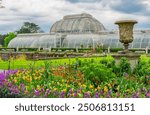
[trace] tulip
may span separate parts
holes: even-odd
[[[99,98],[99,93],[97,92],[96,91],[95,98]]]

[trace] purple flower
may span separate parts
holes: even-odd
[[[74,91],[74,97],[77,97],[77,91]]]
[[[34,95],[38,97],[40,95],[40,91],[39,90],[35,90]]]
[[[65,92],[63,90],[60,94],[60,98],[64,98],[65,96]]]
[[[136,98],[139,98],[139,94],[138,91],[135,95]]]
[[[99,98],[99,93],[97,92],[96,91],[95,98]]]
[[[0,85],[4,85],[3,84],[5,78],[5,75],[2,73],[0,73]]]
[[[25,85],[21,83],[20,86],[21,88],[25,86]]]
[[[112,97],[108,94],[106,94],[106,98],[110,98]]]
[[[150,89],[149,87],[148,93],[150,93]]]
[[[150,98],[150,93],[146,93],[146,98]]]
[[[46,94],[45,92],[44,97],[47,98],[48,96],[47,92]]]
[[[41,92],[45,92],[45,89],[43,88],[42,87]]]
[[[110,89],[108,92],[108,95],[111,95],[112,93],[112,91]]]
[[[69,93],[66,95],[69,97],[72,95]]]
[[[104,94],[104,90],[101,89],[100,92],[101,96],[102,95]]]
[[[134,98],[139,98],[139,93],[138,92],[134,94],[132,94],[133,99]]]
[[[48,88],[46,91],[47,94],[50,94],[51,92],[50,88],[49,90]]]
[[[9,76],[9,75],[14,74],[19,70],[4,70],[4,71],[0,73],[0,85],[3,85],[4,80]]]
[[[72,93],[72,89],[70,89],[69,92]]]
[[[58,96],[59,93],[56,91],[54,91],[54,95],[57,96]]]
[[[90,98],[90,93],[86,92],[84,94],[84,98]]]
[[[88,98],[88,96],[86,92],[84,94],[84,98]]]
[[[8,82],[7,86],[10,87],[12,87],[14,85],[10,82]]]

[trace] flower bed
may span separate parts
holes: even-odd
[[[50,61],[45,61],[45,62],[43,67],[35,67],[37,68],[32,67],[28,69],[14,70],[5,71],[0,74],[0,97],[25,97],[56,98],[128,98],[126,97],[133,98],[146,98],[150,97],[150,74],[148,70],[150,67],[150,63],[150,58],[145,56],[141,56],[138,64],[134,70],[131,70],[129,62],[126,58],[122,58],[118,65],[115,64],[115,59],[109,56],[99,59],[101,60],[96,60],[92,59],[88,60],[84,60],[76,59],[75,63],[67,64],[65,63],[61,65],[52,65]]]

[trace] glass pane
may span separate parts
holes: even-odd
[[[135,43],[133,44],[133,48],[140,48],[140,42]]]
[[[148,42],[144,42],[141,44],[141,48],[146,48],[148,46]]]

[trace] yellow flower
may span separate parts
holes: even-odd
[[[58,88],[54,88],[54,91],[58,90],[56,89]]]
[[[104,88],[104,91],[105,93],[108,92],[108,89],[106,85]]]
[[[40,72],[36,71],[35,73],[38,74]]]
[[[58,85],[61,85],[59,84],[61,83],[57,82]]]
[[[30,80],[31,83],[32,81],[32,77],[31,76],[29,80]]]
[[[97,89],[100,90],[100,86],[98,86]]]
[[[34,78],[34,80],[37,80],[38,79],[35,75]]]
[[[68,90],[66,89],[62,90],[65,92]]]
[[[52,81],[52,86],[54,83],[54,81]]]
[[[81,86],[81,83],[78,83],[79,86]]]
[[[41,89],[40,85],[37,85],[37,89],[40,90]]]
[[[35,76],[35,73],[31,74],[34,76]]]
[[[17,79],[14,79],[14,83],[17,83]]]
[[[109,87],[111,87],[111,84],[108,84]]]
[[[64,79],[63,78],[62,83],[64,83]]]
[[[23,80],[27,79],[25,78],[27,77],[23,76]]]
[[[68,87],[68,84],[66,84],[66,87]]]
[[[83,88],[86,88],[86,86],[87,85],[83,84]]]
[[[90,89],[93,89],[93,85],[90,84]]]

